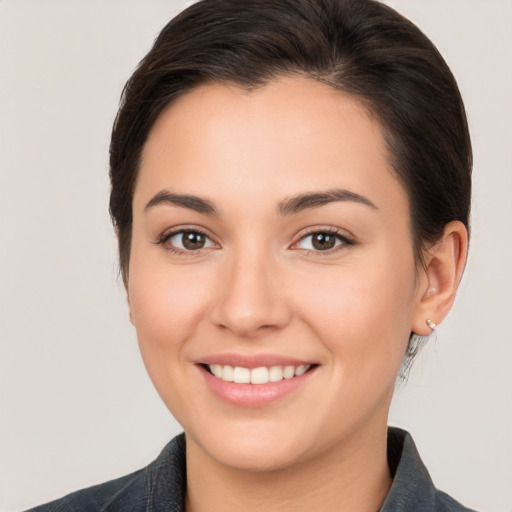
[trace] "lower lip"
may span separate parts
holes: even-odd
[[[198,366],[208,387],[216,396],[229,403],[240,407],[255,408],[262,407],[280,399],[302,386],[304,386],[316,369],[316,367],[312,368],[304,374],[290,379],[283,379],[277,382],[270,382],[266,384],[239,384],[231,382],[227,382],[214,376],[210,373],[202,366]]]

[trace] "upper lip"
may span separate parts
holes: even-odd
[[[266,353],[262,354],[246,354],[224,353],[214,354],[203,357],[197,360],[196,363],[210,365],[214,364],[227,365],[235,367],[242,367],[251,369],[261,367],[284,366],[294,366],[309,365],[316,364],[311,361],[282,355]]]

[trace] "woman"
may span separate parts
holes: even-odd
[[[451,309],[466,260],[470,198],[471,149],[464,109],[454,78],[438,52],[417,28],[388,7],[373,1],[303,0],[243,2],[206,0],[191,6],[164,28],[152,49],[127,84],[112,135],[110,209],[118,237],[121,268],[130,312],[146,368],[160,396],[184,429],[147,468],[117,480],[76,493],[35,510],[311,510],[468,510],[433,485],[408,433],[386,427],[396,377]]]

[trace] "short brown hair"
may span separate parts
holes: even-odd
[[[355,96],[375,115],[382,125],[392,165],[409,196],[415,253],[421,257],[421,248],[438,240],[448,222],[460,219],[468,228],[470,205],[472,156],[470,139],[464,107],[456,82],[445,61],[430,40],[411,22],[389,7],[375,0],[202,0],[185,10],[167,24],[124,88],[120,107],[113,128],[110,150],[110,174],[111,184],[110,211],[118,237],[121,271],[126,285],[130,253],[132,222],[132,202],[141,153],[151,128],[166,106],[187,91],[207,82],[230,82],[249,89],[261,86],[277,77],[297,74],[308,77]]]

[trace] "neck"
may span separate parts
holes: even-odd
[[[374,512],[378,510],[388,492],[392,482],[387,461],[387,428],[381,428],[379,432],[357,432],[343,441],[343,445],[288,468],[265,472],[248,472],[225,466],[212,459],[195,443],[187,437],[187,487],[186,512],[204,512],[214,510],[226,512],[243,510],[249,512],[265,510],[273,510],[298,512],[316,510],[328,511]]]

